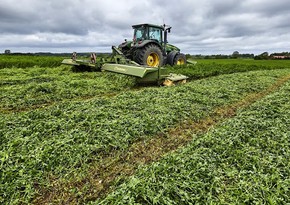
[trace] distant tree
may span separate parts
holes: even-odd
[[[255,58],[253,59],[258,60],[268,60],[269,58],[269,53],[268,52],[264,52],[259,55],[255,56]]]
[[[200,54],[195,54],[197,55],[193,55],[191,56],[195,59],[203,59],[205,57]]]
[[[232,55],[232,58],[238,58],[240,54],[239,53],[238,51],[234,51]]]
[[[215,55],[215,59],[227,59],[230,57],[227,55],[217,54],[219,55]]]
[[[186,54],[186,58],[188,59],[192,57],[190,54]]]
[[[11,54],[11,51],[7,49],[7,50],[4,51],[5,54]]]

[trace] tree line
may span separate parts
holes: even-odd
[[[234,51],[232,54],[228,55],[223,54],[211,55],[202,55],[200,54],[196,55],[192,55],[188,54],[185,56],[190,57],[197,59],[251,59],[260,60],[277,59],[281,59],[290,60],[290,52],[273,53],[269,54],[268,52],[264,52],[260,54],[256,55],[248,53],[242,54],[237,51]]]

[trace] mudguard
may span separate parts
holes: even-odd
[[[167,59],[166,64],[168,64],[172,66],[173,64],[174,66],[174,59],[177,54],[179,54],[179,51],[172,51],[167,55]]]

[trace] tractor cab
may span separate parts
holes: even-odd
[[[163,27],[149,24],[142,24],[138,25],[134,25],[133,27],[134,31],[133,41],[135,45],[135,43],[141,44],[144,40],[155,40],[160,44],[162,44],[162,40],[163,38],[162,34],[164,29]]]

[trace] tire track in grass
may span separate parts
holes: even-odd
[[[39,109],[43,109],[54,106],[58,104],[69,102],[79,102],[92,100],[96,98],[110,98],[116,96],[121,93],[124,92],[126,92],[126,90],[119,92],[113,92],[107,93],[100,95],[93,95],[81,96],[63,100],[57,101],[57,100],[44,103],[42,103],[26,107],[16,108],[0,108],[0,113],[7,114],[15,113],[28,112],[32,110]]]
[[[93,165],[85,178],[81,180],[62,183],[55,180],[50,190],[39,190],[42,195],[35,199],[33,203],[36,204],[82,204],[89,201],[93,201],[98,198],[103,198],[108,192],[112,191],[115,183],[123,180],[127,177],[134,174],[135,170],[140,166],[159,160],[162,156],[186,145],[192,140],[192,133],[200,134],[205,132],[212,127],[236,115],[237,110],[243,108],[247,107],[271,93],[279,89],[285,83],[290,80],[290,74],[277,80],[275,84],[260,92],[250,94],[241,100],[235,103],[217,108],[210,116],[196,122],[188,121],[182,123],[174,128],[169,129],[166,133],[163,133],[147,141],[140,141],[135,143],[125,152],[115,151],[104,157],[101,163]]]
[[[46,73],[44,77],[42,73],[37,72],[35,73],[27,73],[29,80],[32,78],[42,78],[46,79],[51,78],[51,80],[41,80],[29,83],[24,83],[24,87],[19,84],[12,85],[12,86],[5,89],[0,85],[1,89],[0,102],[3,98],[3,103],[0,104],[0,113],[7,114],[27,112],[31,111],[31,110],[47,108],[59,104],[74,101],[78,101],[91,100],[95,98],[104,98],[116,96],[120,93],[125,92],[135,86],[135,80],[130,77],[119,76],[108,73],[104,75],[97,72],[86,74],[85,72],[78,73],[70,72],[70,70],[64,70],[59,67],[54,68],[55,72],[51,72],[51,70],[43,68],[41,70]],[[10,74],[13,79],[6,79],[0,73],[0,81],[3,80],[8,83],[13,81],[14,78],[19,79]],[[21,75],[19,77],[21,81]]]
[[[134,86],[127,88],[122,89],[124,90],[110,92],[101,94],[91,95],[78,96],[71,98],[67,98],[63,100],[50,100],[52,101],[37,104],[28,106],[27,107],[13,108],[0,107],[0,113],[6,114],[17,113],[28,112],[32,110],[39,109],[43,109],[48,108],[54,106],[58,104],[69,102],[78,102],[89,101],[98,98],[111,98],[128,91],[139,91],[148,87],[156,87],[159,85],[150,85],[146,86],[138,85],[134,85]]]

